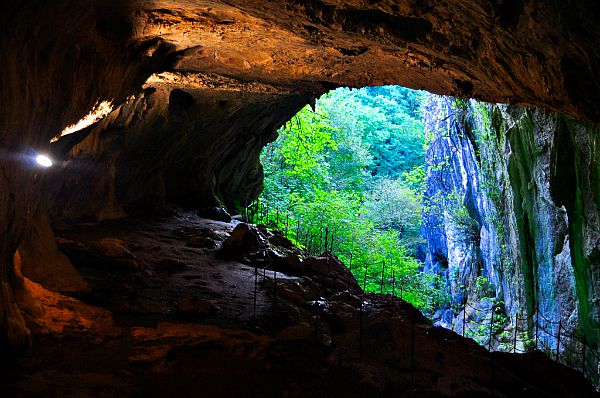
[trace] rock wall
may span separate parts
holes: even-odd
[[[445,274],[451,290],[453,327],[462,333],[463,315],[467,316],[467,326],[489,319],[492,301],[500,302],[505,321],[501,328],[512,330],[515,324],[514,317],[529,318],[526,325],[519,325],[520,329],[531,328],[536,321],[538,307],[540,328],[546,331],[539,334],[542,345],[555,350],[559,321],[563,329],[563,338],[569,339],[568,335],[585,336],[589,343],[597,344],[599,336],[598,307],[599,270],[598,177],[600,162],[597,146],[599,127],[558,114],[547,114],[539,110],[501,105],[491,105],[431,96],[427,105],[427,128],[430,140],[427,156],[428,165],[425,228],[428,247],[426,270]]]
[[[129,23],[131,10],[124,5],[128,2],[94,1],[83,8],[79,2],[64,0],[55,2],[49,7],[42,1],[19,2],[4,6],[0,21],[3,31],[0,42],[3,66],[0,70],[0,218],[0,289],[0,344],[25,345],[29,340],[29,332],[15,302],[15,296],[23,296],[24,288],[20,271],[15,268],[14,255],[20,244],[31,232],[32,220],[40,202],[41,188],[44,173],[33,166],[34,153],[48,149],[50,139],[66,126],[73,123],[86,113],[97,101],[108,100],[121,101],[143,83],[154,70],[168,67],[172,62],[172,46],[157,38],[149,40],[132,40],[133,32]]]
[[[262,147],[276,138],[276,129],[290,118],[310,99],[310,95],[295,93],[264,85],[246,84],[222,77],[194,75],[194,82],[180,82],[156,80],[140,94],[131,98],[96,126],[80,133],[79,141],[66,155],[66,160],[48,177],[46,186],[51,198],[50,212],[53,219],[68,222],[86,220],[98,221],[123,217],[130,213],[163,211],[167,203],[194,208],[223,205],[233,210],[258,195],[262,188],[262,168],[258,159]],[[60,139],[56,144],[56,152],[62,147]],[[220,87],[211,90],[210,85]]]

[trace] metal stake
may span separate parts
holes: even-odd
[[[513,348],[513,354],[516,353],[517,338],[518,330],[518,315],[515,315],[515,325],[514,329]]]
[[[586,350],[587,348],[586,335],[584,335],[583,343],[582,356],[582,372],[585,378],[586,373],[586,369],[585,365],[586,359]]]
[[[560,345],[561,333],[562,323],[562,319],[559,319],[558,333],[557,338],[556,360],[557,362],[559,361],[560,351]]]
[[[254,284],[254,290],[253,309],[253,320],[257,319],[256,318],[256,314],[257,294],[257,287],[258,273],[258,269],[259,268],[255,267]]]
[[[495,307],[495,303],[492,307],[492,310],[490,323],[489,340],[488,347],[488,351],[491,351],[492,342],[493,332],[494,315],[496,306]]]
[[[275,320],[276,307],[277,293],[277,271],[273,271],[273,280],[274,284],[273,297],[273,304],[272,311],[273,323]]]
[[[391,303],[393,304],[395,293],[395,269],[392,269],[392,288]]]
[[[383,294],[384,274],[385,276],[385,261],[386,260],[382,261],[382,270],[381,275],[380,290],[380,294]]]
[[[538,338],[539,320],[539,304],[536,308],[536,319],[535,338],[535,348],[537,351],[538,347]]]

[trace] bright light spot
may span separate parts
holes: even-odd
[[[76,132],[85,128],[89,126],[108,115],[113,109],[112,101],[104,101],[100,103],[95,105],[91,112],[75,124],[67,127],[57,136],[52,139],[51,142],[57,141],[60,137],[68,135]]]
[[[53,164],[52,160],[48,157],[44,155],[41,154],[36,157],[36,162],[43,167],[51,167]]]

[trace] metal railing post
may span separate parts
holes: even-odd
[[[539,309],[539,303],[536,307],[536,318],[535,337],[535,348],[537,351],[538,347],[539,323],[539,314],[540,316]]]
[[[380,280],[380,294],[383,294],[384,274],[385,276],[385,260],[383,260],[382,263],[381,282]]]
[[[517,338],[518,332],[518,315],[515,315],[515,323],[513,341],[513,354],[516,353]]]
[[[257,319],[256,318],[256,314],[257,296],[257,289],[258,273],[258,269],[259,268],[255,267],[254,284],[254,289],[253,308],[253,320]]]
[[[392,268],[392,288],[391,303],[393,304],[395,293],[395,270],[396,269]]]
[[[331,237],[329,252],[329,254],[331,257],[333,252],[334,238],[335,236],[332,232]]]
[[[561,333],[562,323],[562,319],[559,319],[558,331],[557,340],[556,356],[556,360],[557,362],[559,361],[560,353],[560,345]]]
[[[463,309],[463,320],[462,337],[465,337],[466,333],[466,312],[468,300],[469,290],[469,285],[466,285],[465,288],[464,304]]]
[[[496,304],[495,303],[492,307],[491,318],[490,323],[489,340],[488,347],[488,351],[491,351],[492,342],[493,334],[494,312],[495,313]]]
[[[586,373],[586,369],[585,364],[586,360],[586,356],[587,342],[586,335],[584,335],[583,343],[582,356],[582,372],[585,378]]]

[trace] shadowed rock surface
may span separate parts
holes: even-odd
[[[17,361],[3,387],[8,396],[196,396],[199,390],[216,397],[261,396],[357,397],[362,396],[476,397],[489,396],[528,397],[593,397],[597,395],[581,374],[557,364],[540,352],[524,355],[492,354],[473,341],[435,326],[409,304],[389,295],[364,294],[346,267],[334,258],[302,256],[306,271],[286,272],[282,263],[274,271],[273,264],[258,258],[250,263],[226,259],[238,232],[249,227],[244,224],[231,224],[198,218],[195,214],[182,212],[160,219],[137,219],[133,222],[114,221],[94,226],[78,226],[63,232],[59,242],[92,289],[78,301],[47,290],[25,279],[26,291],[41,303],[40,315],[21,302],[35,340],[34,348]],[[122,251],[110,251],[102,259],[93,253],[109,239],[119,242],[139,263],[138,270],[122,264]],[[236,247],[247,256],[258,250],[276,253],[289,250],[269,244],[264,236],[258,241]],[[199,236],[214,236],[217,247],[213,249],[188,248],[187,242]],[[178,267],[164,267],[176,261]],[[80,255],[88,249],[89,256]]]

